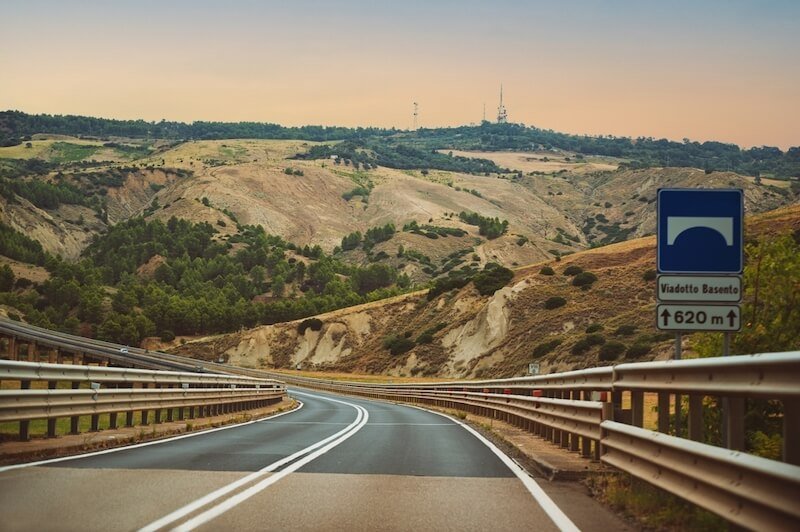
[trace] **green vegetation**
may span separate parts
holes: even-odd
[[[438,323],[438,324],[425,330],[417,337],[416,342],[418,345],[431,343],[433,340],[433,335],[437,332],[441,330],[446,327],[446,323]]]
[[[618,327],[613,333],[616,336],[630,336],[634,334],[637,328],[638,327],[634,325],[626,324]]]
[[[322,329],[323,323],[320,319],[316,318],[309,318],[299,323],[297,328],[298,334],[303,335],[307,329],[311,329],[313,331],[319,331]]]
[[[562,273],[565,276],[574,276],[583,272],[585,270],[579,266],[575,265],[571,265],[566,267]]]
[[[549,310],[561,307],[566,305],[566,299],[562,297],[558,296],[554,296],[547,299],[544,304],[545,309]]]
[[[575,343],[571,349],[571,353],[574,355],[579,355],[584,353],[594,346],[605,344],[606,340],[601,334],[589,334]]]
[[[353,139],[333,145],[319,145],[311,147],[307,152],[296,154],[295,159],[322,159],[329,160],[335,155],[334,163],[339,165],[341,160],[346,164],[352,164],[356,168],[362,167],[367,169],[379,166],[400,169],[422,169],[424,175],[430,169],[477,174],[498,173],[504,171],[490,160],[464,157],[455,157],[439,153],[435,150],[422,150],[400,141],[375,137],[368,140],[362,139]]]
[[[342,198],[348,201],[354,197],[359,196],[365,201],[367,201],[371,191],[371,189],[367,187],[362,186],[358,186],[342,194]]]
[[[459,214],[459,218],[465,223],[479,227],[479,234],[490,240],[498,237],[507,232],[508,222],[507,220],[500,221],[499,218],[490,218],[482,216],[476,213],[468,213],[463,211]]]
[[[52,154],[50,158],[53,162],[60,163],[65,163],[79,161],[89,158],[101,148],[99,146],[93,145],[78,144],[63,142],[56,142],[51,145]]]
[[[641,341],[637,341],[637,342],[628,347],[625,353],[625,358],[631,359],[640,357],[648,353],[652,350],[652,345],[646,342]]]
[[[656,270],[647,270],[643,275],[643,280],[647,282],[655,280],[657,278],[657,274]]]
[[[597,276],[593,273],[584,271],[584,272],[579,273],[573,278],[572,283],[573,286],[581,287],[583,289],[587,289],[597,280]]]
[[[0,255],[19,261],[42,266],[47,263],[55,260],[48,254],[43,249],[40,243],[20,233],[4,223],[0,222]]]
[[[616,359],[626,350],[626,346],[620,342],[614,341],[610,341],[601,346],[599,353],[599,361],[611,361]]]
[[[555,272],[552,267],[548,266],[545,266],[540,269],[539,273],[542,275],[548,276],[552,276],[556,273]]]
[[[415,342],[408,337],[402,336],[391,335],[384,338],[382,343],[384,348],[389,350],[392,355],[400,355],[410,350],[415,346]]]
[[[403,231],[428,237],[428,238],[435,239],[439,237],[446,237],[450,236],[461,237],[467,235],[467,231],[457,228],[429,225],[428,224],[420,225],[415,221],[407,222],[403,227]]]
[[[791,234],[772,236],[747,244],[745,249],[746,257],[743,284],[745,288],[742,304],[742,330],[732,336],[730,354],[744,354],[791,351],[797,349],[797,340],[800,336],[800,315],[797,311],[800,306],[800,230],[796,230]],[[746,400],[745,450],[750,453],[773,459],[781,459],[783,406],[779,401]],[[721,356],[722,351],[722,333],[706,333],[693,335],[693,346],[701,357]],[[707,417],[714,421],[706,424],[705,439],[708,443],[719,444],[721,437],[717,401],[712,399],[705,404]]]
[[[588,334],[594,333],[596,332],[604,329],[603,325],[599,323],[593,323],[588,326],[587,327],[585,331]]]
[[[503,287],[512,279],[514,275],[512,271],[496,263],[490,263],[485,266],[484,270],[476,274],[473,278],[474,285],[481,295],[489,295],[493,294],[498,290]]]
[[[617,511],[628,516],[634,516],[644,530],[677,530],[689,532],[724,532],[730,529],[728,523],[721,517],[702,509],[690,501],[660,489],[647,482],[626,473],[616,471],[612,472],[593,473],[588,476],[586,483],[593,495],[605,504]]]
[[[562,343],[562,339],[556,339],[549,341],[538,344],[533,350],[533,357],[538,358],[543,356],[551,352]]]
[[[134,345],[146,336],[170,336],[233,331],[240,328],[296,319],[401,293],[411,285],[408,279],[389,266],[373,264],[365,268],[348,266],[324,254],[318,246],[301,248],[265,233],[262,227],[244,226],[227,243],[217,239],[215,229],[208,223],[193,224],[173,217],[166,223],[138,218],[115,225],[105,235],[95,238],[78,263],[71,264],[46,255],[39,244],[0,224],[0,253],[19,260],[46,265],[52,277],[34,289],[0,293],[0,302],[18,308],[32,324],[75,333],[80,323],[89,326],[92,337]],[[158,255],[160,263],[151,276],[138,274],[137,270]],[[309,257],[309,264],[287,256],[291,251]],[[256,297],[270,293],[273,299],[264,301]]]

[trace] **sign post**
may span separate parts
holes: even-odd
[[[659,189],[657,197],[657,289],[656,323],[659,330],[676,331],[674,359],[681,359],[682,331],[722,331],[724,335],[724,357],[729,354],[730,333],[741,329],[742,272],[744,263],[743,248],[743,225],[744,211],[743,192],[739,189]],[[728,448],[732,445],[732,423],[729,417],[727,401],[723,401],[723,432]],[[681,396],[675,395],[675,434],[681,436]]]

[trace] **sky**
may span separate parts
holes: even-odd
[[[413,102],[419,102],[419,126],[432,127],[478,123],[484,118],[495,121],[501,83],[509,121],[568,133],[731,142],[744,146],[800,146],[800,0],[613,0],[513,1],[440,0],[244,1],[169,0],[107,1],[28,0],[0,4],[0,110],[15,109],[30,113],[75,114],[122,119],[260,121],[291,125],[310,124],[412,128]]]

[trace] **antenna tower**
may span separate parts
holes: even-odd
[[[507,113],[506,109],[503,104],[503,89],[501,83],[500,90],[500,100],[498,108],[497,123],[507,123]]]
[[[418,104],[417,102],[413,102],[414,111],[413,112],[413,130],[417,131],[418,127]]]

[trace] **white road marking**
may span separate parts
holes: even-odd
[[[276,414],[268,417],[241,423],[228,425],[201,431],[193,432],[162,439],[108,449],[87,453],[44,460],[35,462],[31,462],[0,467],[0,473],[16,469],[39,466],[66,461],[86,458],[123,451],[160,444],[212,433],[218,431],[231,429],[257,423],[267,422],[282,416],[296,412],[304,406],[302,402],[298,401],[298,407],[294,409]]]
[[[558,528],[565,532],[580,532],[580,530],[543,490],[533,478],[515,462],[491,442],[478,432],[468,425],[448,415],[421,407],[413,405],[403,405],[429,412],[449,419],[472,434],[485,445],[516,475],[543,510]]]
[[[366,424],[369,416],[365,408],[348,402],[301,392],[295,392],[302,395],[339,403],[353,407],[357,412],[357,418],[345,428],[340,431],[293,454],[275,462],[259,470],[192,502],[165,516],[141,528],[139,532],[154,532],[192,513],[243,486],[254,481],[272,471],[303,456],[307,455],[280,472],[247,489],[198,515],[173,530],[191,530],[213,519],[273,484],[287,475],[330,450],[359,430]]]

